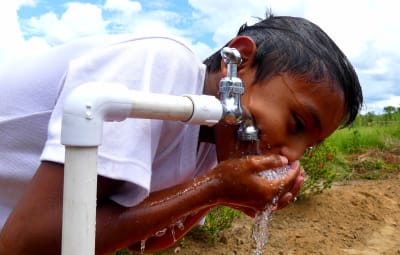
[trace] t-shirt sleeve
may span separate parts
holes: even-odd
[[[42,155],[40,159],[64,163],[64,146],[60,144],[61,123],[63,103],[67,95],[76,87],[87,82],[106,82],[126,85],[130,89],[157,93],[181,95],[186,94],[198,93],[198,88],[192,88],[183,84],[175,84],[182,80],[195,79],[204,74],[196,68],[187,68],[191,65],[200,66],[197,59],[189,48],[173,40],[162,38],[149,38],[145,39],[120,42],[95,51],[70,62],[63,86],[49,122],[48,137]],[[98,173],[103,176],[114,179],[126,181],[111,198],[115,201],[126,206],[132,206],[142,201],[150,192],[152,172],[152,166],[160,139],[164,134],[162,134],[164,121],[143,119],[128,119],[121,122],[104,122],[102,143],[99,147],[98,160]]]

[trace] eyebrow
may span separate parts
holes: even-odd
[[[304,102],[305,103],[300,103],[297,99],[295,95],[295,93],[289,85],[285,78],[282,75],[280,76],[287,89],[289,89],[289,90],[292,94],[293,95],[296,102],[301,104],[305,106],[306,108],[310,113],[313,120],[316,125],[317,129],[321,132],[322,126],[320,115],[315,106],[311,104]]]

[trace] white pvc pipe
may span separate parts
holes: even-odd
[[[127,118],[144,118],[183,121],[191,124],[212,126],[221,119],[223,112],[222,106],[218,99],[212,96],[196,95],[179,96],[145,93],[129,90],[123,85],[103,83],[87,83],[77,88],[67,97],[64,106],[61,135],[61,143],[66,146],[66,154],[65,159],[62,240],[62,255],[93,255],[95,251],[96,194],[97,188],[97,147],[101,144],[103,121],[121,121]]]
[[[216,124],[221,119],[223,112],[222,105],[218,99],[213,96],[199,95],[190,95],[180,96],[151,93],[145,93],[137,91],[128,90],[125,86],[119,84],[97,83],[85,83],[72,91],[65,101],[62,124],[61,142],[66,145],[83,146],[94,146],[101,145],[103,121],[121,121],[127,118],[142,118],[168,120],[182,121],[190,124],[211,126]]]
[[[72,255],[77,254],[95,254],[95,238],[96,204],[97,176],[97,146],[87,147],[66,146],[65,158],[64,177],[63,211],[62,244],[62,254],[68,254]]]

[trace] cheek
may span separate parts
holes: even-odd
[[[287,127],[286,123],[287,115],[283,110],[272,108],[275,106],[271,105],[269,106],[265,106],[263,111],[261,108],[255,108],[252,112],[256,122],[257,127],[260,131],[260,136],[262,143],[268,147],[268,144],[280,144],[285,137],[287,133]]]
[[[344,117],[345,117],[346,111],[344,104],[344,102],[340,99],[342,98],[336,99],[335,100],[334,94],[329,101],[329,99],[321,103],[319,109],[321,109],[321,113],[320,115],[323,129],[322,134],[325,138],[332,134],[340,125]],[[333,104],[336,107],[332,107]]]
[[[287,121],[290,114],[284,99],[279,93],[279,89],[265,89],[270,87],[264,87],[256,85],[248,90],[248,93],[243,95],[242,103],[252,114],[256,123],[257,128],[260,130],[260,134],[262,138],[262,142],[266,144],[265,147],[268,147],[268,144],[274,145],[275,144],[280,144],[285,137],[287,132]]]

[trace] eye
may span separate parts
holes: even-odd
[[[293,114],[292,120],[290,126],[290,131],[293,133],[298,133],[304,131],[305,127],[304,121],[296,114]]]

